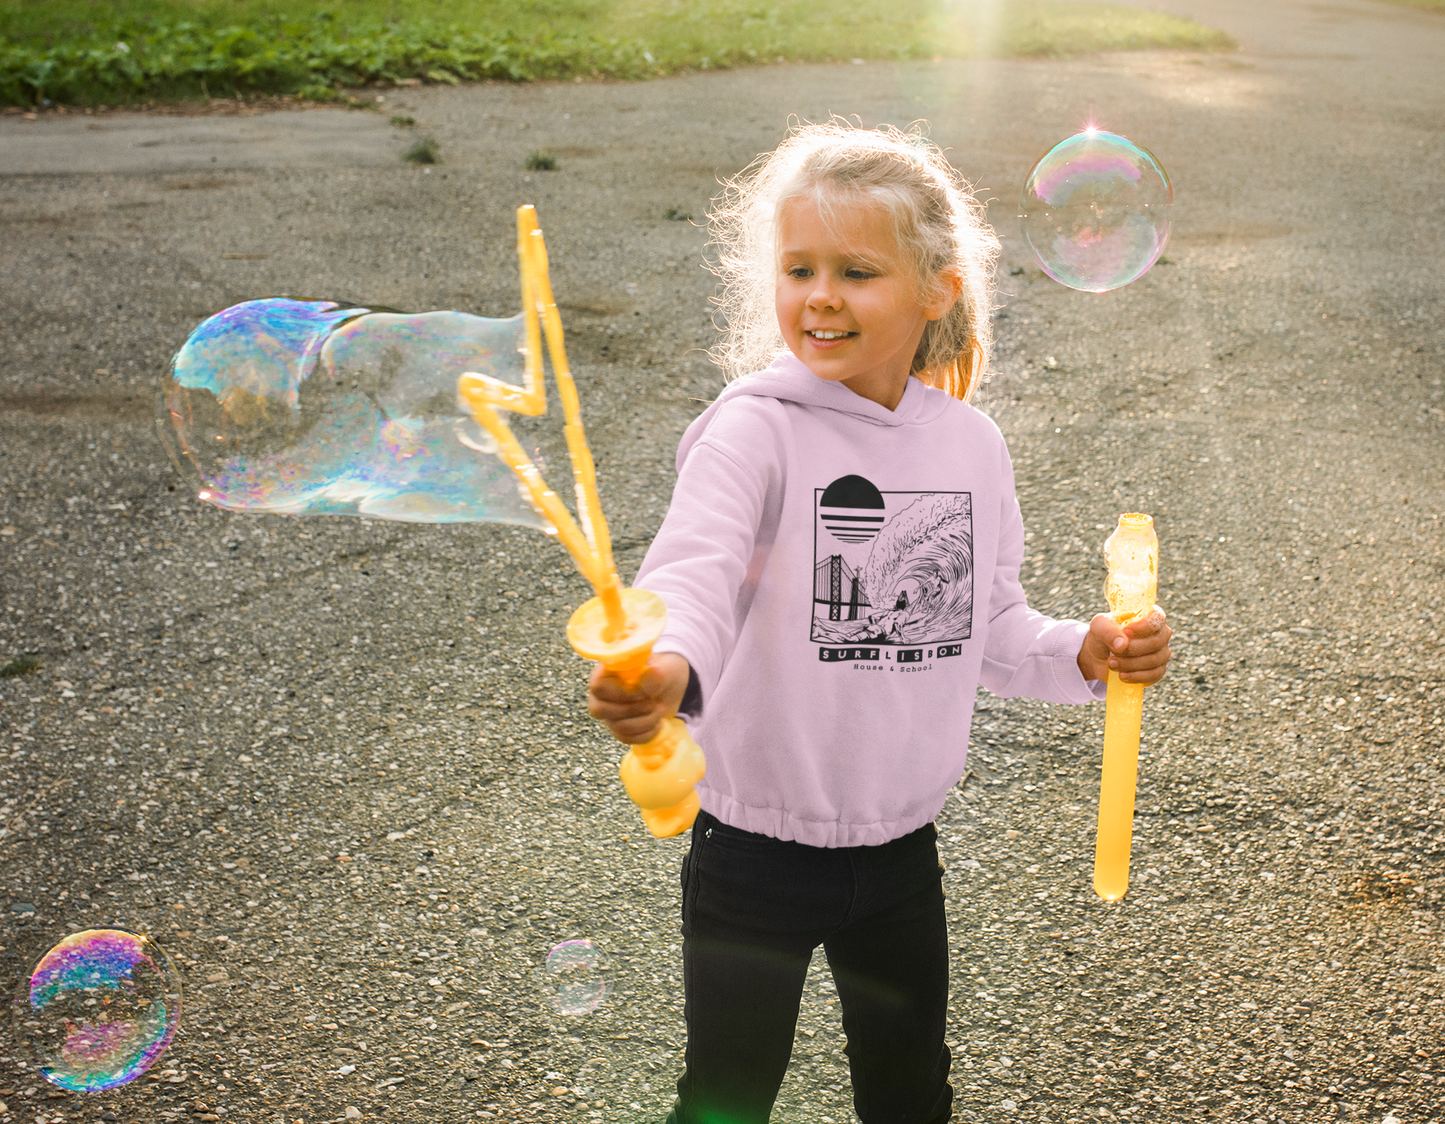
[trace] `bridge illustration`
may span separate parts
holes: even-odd
[[[833,554],[817,564],[815,568],[814,605],[827,604],[829,621],[845,620],[854,621],[858,619],[860,608],[865,610],[871,606],[862,593],[860,576],[846,562],[840,554]]]

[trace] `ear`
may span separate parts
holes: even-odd
[[[926,320],[935,321],[946,315],[960,296],[963,285],[962,275],[954,266],[941,271],[937,278],[937,286],[931,298],[925,302],[923,311]]]

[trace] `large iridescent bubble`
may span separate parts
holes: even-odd
[[[1047,152],[1032,168],[1020,196],[1020,223],[1023,234],[1044,271],[1055,280],[1080,291],[1103,292],[1124,286],[1144,274],[1162,255],[1170,233],[1173,192],[1167,173],[1152,153],[1123,136],[1091,128],[1059,143]]]
[[[463,373],[476,372],[522,383],[525,318],[490,319],[449,310],[412,315],[332,301],[275,297],[249,301],[225,309],[199,324],[176,354],[162,389],[160,433],[178,463],[196,472],[199,498],[227,510],[297,514],[336,514],[425,523],[498,521],[550,528],[496,452],[495,442],[457,402],[457,380]]]
[[[27,1051],[37,1071],[54,1085],[72,1091],[101,1091],[125,1084],[147,1071],[167,1048],[176,1032],[180,1011],[180,983],[167,955],[148,938],[120,930],[87,930],[68,936],[43,956],[13,1002],[12,1019],[16,1041]]]

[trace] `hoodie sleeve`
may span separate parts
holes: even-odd
[[[1105,683],[1085,680],[1077,665],[1077,656],[1088,627],[1083,621],[1052,619],[1029,608],[1018,576],[1024,554],[1024,529],[1014,486],[1011,462],[1001,441],[999,543],[989,603],[989,622],[980,677],[981,684],[998,697],[1026,696],[1059,703],[1084,703],[1104,699]]]
[[[689,714],[699,714],[720,678],[767,560],[768,549],[776,532],[782,492],[783,461],[771,415],[781,409],[775,401],[741,397],[711,418],[706,434],[687,448],[666,517],[639,570],[635,584],[662,596],[668,611],[667,624],[653,651],[680,653],[691,664],[697,689],[687,701]]]

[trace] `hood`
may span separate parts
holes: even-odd
[[[794,355],[784,354],[762,371],[739,378],[727,385],[712,404],[688,427],[679,446],[676,463],[679,471],[691,448],[705,433],[719,409],[730,400],[743,396],[767,397],[817,408],[832,410],[875,425],[888,427],[928,423],[956,402],[952,397],[911,377],[897,407],[892,411],[855,393],[842,384],[818,378]]]

